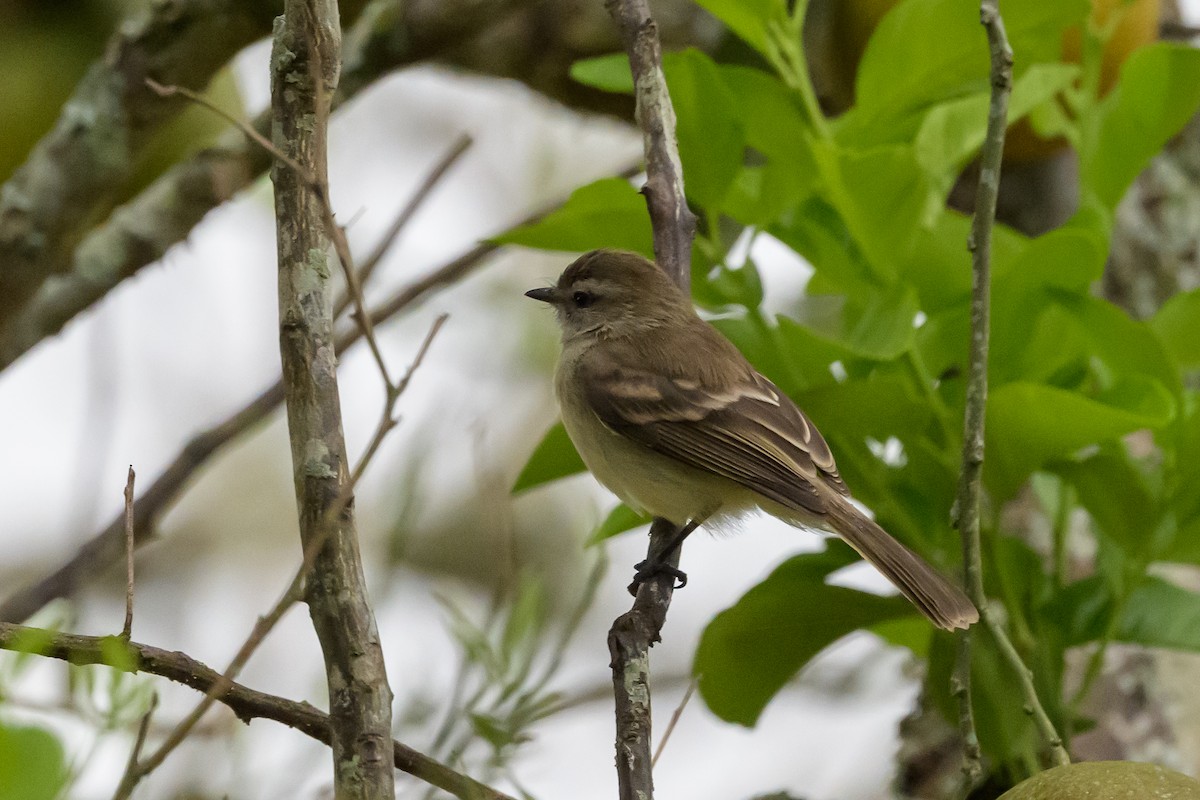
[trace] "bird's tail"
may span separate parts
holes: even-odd
[[[851,505],[843,501],[832,503],[828,513],[831,528],[877,569],[935,625],[946,630],[965,628],[979,619],[978,611],[961,589],[936,570],[923,559],[898,541]]]

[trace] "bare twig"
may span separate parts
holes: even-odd
[[[692,239],[695,231],[695,216],[687,206],[675,132],[675,115],[662,69],[661,44],[646,0],[606,0],[605,4],[618,29],[628,57],[635,86],[635,116],[643,135],[647,180],[643,189],[653,229],[653,244],[657,262],[686,292],[689,288]],[[674,589],[674,577],[665,573],[640,583],[632,609],[615,620],[607,638],[613,675],[616,724],[616,761],[620,800],[650,800],[653,796],[649,670],[649,648],[659,639]],[[651,525],[648,557],[677,566],[681,548],[676,547],[665,559],[661,556],[678,531],[669,521],[659,518]]]
[[[217,700],[229,708],[244,722],[257,718],[272,720],[291,727],[326,745],[330,743],[329,717],[308,704],[256,691],[235,682],[229,682],[216,693]],[[29,642],[38,642],[38,655],[79,664],[108,664],[106,657],[109,647],[104,637],[82,636],[0,622],[0,649],[26,651]],[[125,644],[133,658],[132,668],[139,672],[153,674],[202,692],[209,692],[222,681],[222,676],[210,667],[179,651],[169,651],[136,642],[129,642]],[[508,796],[452,769],[398,742],[392,742],[394,767],[464,800],[512,800]]]
[[[358,279],[360,286],[366,285],[380,262],[416,213],[452,167],[463,156],[474,142],[468,134],[462,134],[451,146],[423,180],[393,221],[375,248],[367,257],[358,271]],[[340,316],[349,301],[348,295],[335,306],[335,317]]]
[[[355,318],[362,327],[369,348],[382,376],[386,391],[390,392],[392,387],[386,366],[369,318],[365,312],[365,301],[344,229],[337,223],[330,199],[330,192],[327,176],[317,174],[277,147],[249,123],[230,114],[199,94],[182,87],[162,85],[147,77],[144,82],[155,92],[164,98],[179,95],[215,113],[239,129],[249,138],[295,172],[316,195],[321,207],[324,224],[330,240],[333,244],[346,279],[348,296],[356,307]],[[318,79],[321,72],[319,60],[315,58],[309,64],[318,96],[315,106],[318,110],[317,127],[327,129],[330,107],[322,93],[323,82]],[[317,53],[314,43],[310,41],[310,52]]]
[[[689,682],[685,692],[680,702],[673,712],[657,748],[655,750],[651,763],[652,770],[656,766],[684,710],[691,699],[698,685],[698,677],[693,676]]]
[[[159,96],[165,98],[178,95],[211,111],[234,126],[260,147],[298,173],[311,185],[319,185],[318,179],[306,168],[296,160],[279,149],[250,123],[231,114],[198,93],[181,86],[160,84],[148,76],[143,82]]]
[[[987,35],[990,50],[992,92],[989,107],[987,132],[981,155],[975,214],[968,246],[972,254],[974,276],[971,307],[971,335],[964,421],[963,461],[954,521],[962,536],[966,590],[1003,657],[1016,672],[1028,711],[1047,743],[1056,765],[1070,761],[1060,739],[1037,696],[1031,673],[1011,643],[1002,624],[989,610],[982,578],[980,538],[981,479],[984,456],[989,326],[991,241],[999,183],[1009,96],[1011,92],[1013,57],[996,0],[980,0],[980,16]],[[970,632],[961,630],[954,690],[959,695],[965,748],[964,773],[969,785],[983,774],[970,706]]]
[[[157,692],[152,696],[150,706],[142,716],[139,725],[135,741],[130,753],[125,770],[114,794],[114,800],[121,800],[130,796],[138,780],[139,759],[147,737],[152,716],[157,706]]]
[[[198,469],[221,448],[258,424],[277,408],[283,399],[283,383],[279,381],[264,391],[223,422],[199,434],[189,441],[166,469],[134,505],[135,543],[139,547],[152,540],[159,518],[176,499]],[[123,513],[88,541],[70,558],[46,577],[17,591],[0,604],[0,621],[23,622],[53,599],[72,596],[82,584],[119,560],[123,553]],[[379,325],[416,304],[434,291],[457,282],[481,267],[500,246],[492,241],[485,241],[397,291],[371,313],[373,324]],[[336,350],[340,355],[361,338],[361,328],[355,327],[338,336]],[[561,199],[540,209],[519,222],[518,226],[536,222],[561,206],[565,199]],[[624,178],[638,173],[638,167],[631,166],[619,173]]]
[[[433,340],[449,316],[443,313],[436,318],[428,331],[408,369],[398,383],[387,387],[387,399],[379,423],[373,436],[358,463],[352,471],[347,488],[352,492],[378,450],[387,434],[399,423],[394,416],[394,407],[407,388],[415,371],[421,364]]]
[[[337,497],[328,506],[317,528],[318,532],[305,546],[302,562],[283,593],[271,609],[259,619],[229,665],[189,714],[181,720],[151,756],[131,767],[122,783],[131,792],[141,778],[158,768],[170,753],[184,741],[208,710],[231,685],[251,656],[286,613],[304,594],[305,582],[332,533],[336,531],[336,523],[352,502],[356,485],[386,436],[396,426],[393,418],[394,406],[403,394],[447,316],[442,314],[435,320],[400,384],[389,392],[389,402],[383,410],[380,423],[359,464]],[[124,800],[128,795],[119,794],[115,800]]]
[[[126,640],[130,639],[133,617],[134,579],[134,555],[135,543],[134,520],[134,493],[135,473],[131,464],[128,469],[127,481],[124,491],[124,522],[126,566],[125,617],[121,636]]]

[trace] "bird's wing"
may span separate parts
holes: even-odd
[[[656,451],[697,468],[721,475],[788,507],[821,515],[828,508],[819,487],[823,486],[839,494],[849,495],[826,442],[813,424],[786,395],[764,376],[748,368],[743,379],[720,386],[707,386],[697,380],[658,374],[607,359],[583,365],[586,399],[597,417],[610,429]]]

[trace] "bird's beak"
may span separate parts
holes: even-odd
[[[525,293],[525,296],[542,302],[553,303],[556,301],[557,293],[554,287],[544,287],[530,290]]]

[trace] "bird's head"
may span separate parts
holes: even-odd
[[[530,298],[548,303],[555,308],[565,341],[584,336],[613,336],[636,335],[660,326],[677,314],[694,315],[690,301],[665,273],[652,262],[638,254],[626,251],[603,249],[586,253],[566,268],[554,286],[534,289],[524,293]]]

